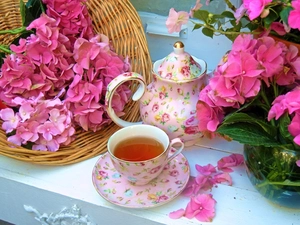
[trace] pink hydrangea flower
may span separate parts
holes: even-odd
[[[288,23],[291,28],[298,29],[300,30],[300,1],[298,0],[293,0],[291,3],[291,4],[293,8],[293,10],[291,10],[288,18]]]
[[[182,31],[181,30],[181,26],[187,23],[188,23],[189,15],[187,12],[183,11],[176,12],[174,8],[171,8],[169,12],[169,15],[167,19],[166,24],[169,33],[178,32]]]
[[[10,133],[11,132],[15,129],[16,129],[19,123],[20,119],[19,115],[15,114],[13,110],[10,108],[5,108],[0,111],[0,118],[4,121],[2,125],[2,127],[5,131],[6,129],[6,133]]]
[[[39,150],[57,151],[61,145],[68,145],[74,140],[75,126],[80,126],[85,130],[91,130],[96,131],[100,129],[111,121],[106,112],[104,100],[107,86],[112,79],[130,70],[130,63],[128,58],[124,58],[114,52],[107,36],[101,34],[95,35],[93,31],[92,22],[84,0],[42,0],[46,7],[46,13],[43,13],[26,28],[35,31],[25,39],[21,38],[18,45],[11,45],[12,54],[6,56],[0,72],[0,98],[7,106],[16,108],[16,114],[9,109],[4,111],[0,115],[4,121],[3,126],[7,133],[14,131],[14,135],[8,137],[8,141],[18,145],[32,145],[32,149]],[[117,89],[116,93],[113,97],[112,104],[116,114],[120,116],[124,114],[123,110],[131,95],[131,91],[127,83]]]
[[[197,112],[197,116],[199,121],[198,127],[201,132],[206,133],[207,136],[214,136],[213,132],[216,131],[217,127],[223,119],[224,117],[224,113],[221,107],[215,105],[213,101],[211,96],[213,95],[211,88],[208,84],[201,92],[202,94],[199,95],[199,100],[196,106]]]
[[[267,5],[273,1],[271,0],[244,0],[244,7],[247,9],[250,20],[254,20],[255,18],[259,17]]]
[[[50,100],[45,100],[41,93],[37,98],[25,99],[19,98],[15,100],[15,104],[20,104],[19,111],[15,114],[14,118],[11,117],[12,109],[9,108],[1,110],[1,115],[2,119],[6,119],[7,115],[10,120],[17,118],[18,122],[17,126],[9,126],[3,127],[8,133],[12,127],[16,134],[9,137],[7,140],[17,145],[25,145],[31,143],[33,144],[32,149],[37,150],[42,150],[57,151],[61,145],[69,144],[74,139],[75,129],[73,126],[72,114],[69,110],[66,104],[62,102],[58,97]],[[26,111],[26,116],[23,115]],[[22,118],[20,114],[23,114]]]
[[[48,0],[43,0],[43,4],[47,4],[47,9],[46,13],[53,18],[59,22],[58,26],[61,30],[61,33],[69,37],[73,44],[75,40],[74,35],[88,39],[94,35],[93,31],[91,18],[88,15],[88,11],[84,4],[81,4],[87,0],[68,0],[64,1]]]
[[[287,32],[283,24],[279,22],[273,22],[271,25],[271,30],[274,30],[277,34],[281,35],[285,35]]]
[[[298,110],[293,117],[290,124],[288,126],[288,130],[293,137],[294,137],[293,141],[298,145],[300,145],[300,126],[299,128],[300,120],[300,113]]]

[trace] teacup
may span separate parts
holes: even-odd
[[[164,131],[157,127],[149,125],[141,124],[139,125],[133,125],[128,127],[122,128],[116,132],[109,138],[107,146],[111,160],[116,170],[131,183],[135,185],[145,185],[155,178],[159,176],[166,164],[177,156],[184,148],[184,143],[179,138],[175,138],[170,141],[168,136]]]

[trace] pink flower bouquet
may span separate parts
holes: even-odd
[[[63,1],[43,0],[40,5],[37,0],[38,6],[29,4],[35,1],[28,1],[27,6],[21,4],[25,12],[29,12],[29,8],[38,8],[42,12],[37,18],[30,22],[26,29],[18,29],[28,36],[20,38],[6,50],[8,54],[4,57],[0,72],[0,98],[8,108],[0,110],[0,117],[3,121],[2,128],[6,131],[9,141],[15,144],[36,150],[49,151],[57,151],[61,145],[68,145],[75,137],[75,128],[80,127],[86,131],[90,130],[95,131],[99,130],[111,121],[105,110],[104,100],[107,86],[110,81],[120,74],[129,71],[130,67],[128,59],[124,59],[115,53],[106,36],[94,33],[91,20],[83,0],[67,0]],[[115,112],[121,115],[131,93],[129,86],[123,85],[118,90],[113,103]]]
[[[284,44],[280,42],[276,42],[273,38],[265,36],[254,40],[250,35],[240,35],[234,42],[231,50],[223,59],[217,67],[207,86],[199,93],[199,101],[197,105],[197,115],[200,121],[199,128],[202,132],[211,137],[218,133],[224,135],[242,143],[258,146],[278,146],[283,145],[291,149],[300,149],[300,143],[299,139],[300,131],[299,127],[300,103],[299,93],[300,67],[300,59],[298,49],[292,45],[288,47]]]

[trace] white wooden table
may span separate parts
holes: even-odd
[[[195,224],[230,225],[300,225],[300,210],[283,208],[273,204],[262,197],[252,186],[248,179],[244,167],[235,168],[235,172],[231,173],[233,180],[233,186],[222,184],[212,190],[213,196],[216,200],[216,216],[212,223],[202,223],[194,219],[190,220],[185,218],[173,220],[168,217],[169,212],[185,207],[190,198],[181,196],[166,204],[155,208],[145,209],[129,209],[113,205],[102,198],[95,190],[91,178],[91,172],[99,156],[73,165],[55,167],[36,165],[0,156],[0,219],[19,225],[37,225],[41,223],[34,219],[35,214],[25,211],[24,205],[30,206],[42,213],[57,213],[65,207],[70,208],[75,205],[80,208],[83,215],[87,215],[90,222],[100,225],[143,225],[166,224],[174,225]],[[227,142],[221,139],[208,140],[202,138],[197,145],[185,149],[183,153],[189,161],[191,169],[191,175],[196,175],[195,164],[205,165],[209,163],[215,165],[221,157],[234,153],[242,153],[242,145],[235,142]]]

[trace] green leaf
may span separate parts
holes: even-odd
[[[272,147],[277,146],[282,144],[278,142],[278,141],[259,126],[250,123],[244,122],[238,122],[240,123],[228,124],[222,124],[217,130],[217,132],[221,134],[229,137],[236,141],[237,141],[243,144],[248,144],[254,146],[261,146]]]
[[[287,141],[285,142],[293,142],[293,137],[288,130],[288,126],[291,122],[290,118],[288,113],[286,113],[280,117],[279,120],[279,132],[282,137]]]
[[[213,14],[212,17],[213,18],[216,20],[224,19],[226,17],[224,15],[220,14]]]
[[[209,37],[213,38],[214,33],[211,29],[205,28],[203,28],[202,31],[203,34]]]
[[[194,26],[193,30],[199,29],[199,28],[203,27],[203,25],[196,23]]]
[[[263,19],[264,25],[264,27],[269,28],[272,23],[276,21],[279,17],[279,16],[275,11],[271,10],[270,11],[270,12],[267,17]]]
[[[205,10],[198,10],[194,12],[193,17],[202,21],[206,22],[208,17],[209,17],[209,12]]]
[[[233,13],[229,11],[224,11],[220,14],[225,17],[234,19],[235,18]]]
[[[233,27],[232,29],[237,32],[239,32],[242,27],[242,25],[240,21],[237,25],[236,22],[236,20],[230,20],[230,22]]]
[[[288,17],[290,12],[293,8],[290,6],[288,6],[284,8],[280,13],[280,17],[286,25],[287,23],[288,25]]]
[[[23,24],[23,26],[27,26],[34,20],[40,17],[41,13],[45,11],[45,6],[42,2],[41,0],[29,0],[26,5],[25,10],[25,20]]]
[[[255,117],[253,117],[248,114],[240,112],[235,112],[237,113],[233,113],[225,117],[225,118],[222,124],[233,124],[242,122],[243,123],[247,123],[255,125],[261,129],[269,135],[273,137],[274,137],[277,135],[277,131],[276,127],[271,125],[263,120],[261,120]]]
[[[0,68],[1,68],[4,61],[5,55],[5,53],[1,52],[0,53]]]

